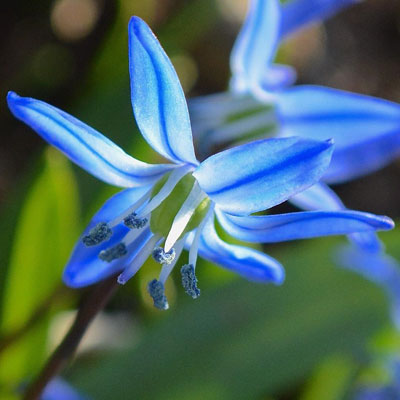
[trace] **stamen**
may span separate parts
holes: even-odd
[[[162,247],[157,247],[153,250],[152,255],[155,261],[160,264],[170,264],[174,261],[176,253],[174,248],[170,249],[171,250],[167,252],[166,253]]]
[[[196,181],[194,184],[192,189],[187,198],[182,205],[180,209],[176,215],[173,221],[171,228],[165,241],[164,249],[167,253],[179,238],[185,229],[196,209],[203,199],[207,196],[202,190]]]
[[[186,264],[181,268],[182,284],[184,288],[186,293],[192,297],[194,299],[195,299],[200,296],[200,289],[198,289],[197,284],[198,281],[195,272],[194,266],[191,264]]]
[[[149,197],[152,189],[150,189],[139,199],[127,209],[122,213],[115,218],[115,219],[108,224],[112,228],[117,225],[128,216],[133,212],[134,212],[141,206],[142,206]]]
[[[214,210],[215,204],[211,203],[206,215],[196,230],[194,234],[194,237],[191,244],[189,252],[189,264],[193,265],[194,270],[195,269],[197,260],[198,248],[199,248],[200,238],[206,224],[213,215],[214,214]]]
[[[140,229],[144,227],[147,223],[148,222],[148,218],[137,218],[137,214],[134,212],[125,217],[124,220],[124,224],[131,229]]]
[[[156,243],[160,240],[160,235],[153,235],[144,245],[140,250],[130,265],[119,275],[117,280],[119,284],[125,284],[130,278],[134,276],[141,267],[152,252]],[[132,231],[135,232],[137,231]]]
[[[175,246],[176,255],[174,260],[169,264],[164,264],[162,267],[159,278],[159,281],[164,284],[175,266],[182,252],[186,239],[186,234],[185,237],[177,242]]]
[[[109,262],[124,256],[127,254],[127,249],[125,244],[121,242],[117,244],[117,245],[105,250],[102,250],[99,254],[99,258],[104,261]]]
[[[160,282],[155,279],[148,283],[148,291],[153,300],[154,304],[155,307],[162,310],[167,310],[169,307],[167,299],[165,295],[165,292],[164,285]]]
[[[93,228],[89,231],[88,235],[86,235],[82,238],[82,242],[88,247],[92,246],[97,245],[110,238],[112,234],[112,231],[107,223],[103,222],[100,222]]]
[[[153,210],[160,205],[165,198],[171,193],[177,183],[182,177],[188,173],[191,168],[190,166],[184,166],[179,168],[172,171],[166,182],[162,188],[138,214],[136,217],[138,218],[142,218],[147,215]]]

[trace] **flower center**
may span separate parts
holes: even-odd
[[[206,222],[213,214],[213,208],[210,200],[200,187],[187,166],[176,169],[159,180],[153,188],[134,204],[109,223],[102,222],[96,225],[82,240],[86,246],[93,246],[109,240],[112,234],[112,229],[122,224],[129,230],[120,242],[108,248],[103,248],[99,253],[99,257],[102,261],[110,263],[110,267],[115,268],[119,262],[123,271],[118,278],[119,284],[124,284],[137,272],[151,254],[161,266],[159,280],[152,280],[148,286],[148,291],[154,302],[155,307],[162,309],[168,309],[168,303],[164,293],[164,284],[176,264],[187,241],[189,232],[193,231],[189,254],[189,263],[184,265],[181,271],[183,288],[192,298],[196,298],[201,294],[197,286],[195,271],[200,236]],[[129,257],[130,261],[123,261]]]

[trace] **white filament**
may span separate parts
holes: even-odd
[[[164,250],[165,252],[169,252],[183,232],[201,201],[207,196],[202,190],[196,180],[191,191],[179,210],[174,219],[171,228],[165,241]]]
[[[134,276],[148,258],[152,252],[157,242],[161,237],[157,235],[153,235],[142,248],[139,252],[135,257],[131,264],[118,276],[118,283],[125,284],[128,280]]]
[[[138,214],[137,217],[140,218],[148,214],[162,203],[163,200],[171,193],[175,186],[183,176],[187,174],[191,168],[190,166],[183,166],[183,167],[176,169],[171,173],[163,187],[161,189],[150,201]]]
[[[205,226],[208,221],[212,216],[214,212],[214,204],[211,204],[207,213],[205,217],[200,224],[196,230],[193,239],[189,252],[189,264],[192,264],[194,269],[195,269],[196,265],[199,245],[202,232],[203,231]]]

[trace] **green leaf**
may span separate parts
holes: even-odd
[[[147,330],[138,346],[107,357],[84,369],[78,369],[74,375],[76,384],[98,400],[112,398],[116,400],[129,398],[152,399],[156,398],[161,400],[183,398],[200,399],[251,399],[273,394],[297,384],[309,374],[327,355],[339,352],[355,354],[363,352],[366,339],[388,320],[387,304],[381,291],[373,285],[353,273],[333,266],[330,259],[337,239],[315,240],[277,247],[280,259],[287,269],[287,281],[280,287],[258,285],[238,279],[222,287],[211,289],[199,282],[203,295],[196,301],[185,300],[185,304],[177,304],[167,317]]]
[[[3,298],[4,306],[1,321],[2,335],[10,334],[25,324],[37,308],[61,286],[61,273],[79,233],[78,197],[74,178],[71,172],[68,161],[54,149],[48,148],[45,153],[45,166],[35,181],[24,203],[17,226]],[[38,370],[46,354],[46,340],[50,309],[41,322],[34,327],[25,337],[0,354],[0,384],[12,386],[20,383],[22,379]]]

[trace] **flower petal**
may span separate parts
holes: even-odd
[[[209,196],[223,210],[233,214],[245,215],[272,207],[284,201],[315,183],[322,175],[329,164],[333,149],[332,141],[320,142],[294,137],[289,138],[269,139],[257,141],[226,150],[210,157],[203,162],[193,173],[202,188]]]
[[[64,270],[63,279],[66,285],[75,288],[90,285],[106,278],[122,270],[134,257],[141,246],[148,238],[152,232],[145,231],[132,245],[130,249],[128,246],[128,255],[108,263],[103,261],[98,258],[100,251],[111,247],[119,243],[130,230],[125,225],[119,224],[113,228],[113,234],[109,240],[104,242],[97,246],[87,247],[84,245],[81,239],[78,241]],[[100,222],[110,222],[144,195],[148,191],[150,187],[146,187],[127,189],[120,192],[109,199],[95,215],[84,232],[81,237],[87,234],[94,226]]]
[[[99,179],[116,186],[128,187],[145,185],[158,179],[169,169],[174,165],[151,165],[134,159],[108,139],[89,126],[59,109],[39,100],[19,96],[13,92],[9,92],[7,97],[8,105],[14,116],[22,121],[32,128],[44,139],[62,152],[75,163]]]
[[[282,8],[281,36],[284,37],[296,33],[297,30],[303,28],[309,24],[321,21],[330,17],[342,10],[344,8],[360,2],[360,0],[295,0],[286,2]]]
[[[306,190],[293,196],[289,200],[290,202],[301,209],[309,211],[335,211],[346,210],[346,207],[336,193],[325,184],[321,182],[319,182]],[[375,232],[359,232],[348,235],[349,240],[355,244],[360,248],[369,251],[380,251],[383,249],[383,245],[377,236]]]
[[[159,153],[174,162],[185,162],[194,165],[198,164],[194,152],[189,116],[185,97],[174,67],[158,41],[146,23],[138,17],[132,17],[129,24],[129,64],[131,84],[131,101],[137,124],[142,134],[149,144]]]
[[[278,113],[281,120],[281,136],[288,136],[296,135],[318,140],[333,138],[335,142],[335,151],[333,155],[331,164],[323,179],[328,182],[341,182],[358,177],[378,169],[390,162],[400,154],[400,106],[394,103],[380,99],[323,87],[313,86],[299,86],[282,92],[277,97]]]
[[[233,90],[240,92],[258,85],[265,72],[275,55],[278,43],[279,28],[280,20],[280,8],[278,0],[251,0],[248,12],[246,19],[233,48],[230,61],[233,78]]]
[[[350,210],[344,211],[320,211],[298,212],[283,214],[256,216],[234,216],[217,211],[218,219],[224,229],[230,234],[238,239],[250,242],[255,242],[268,243],[301,239],[332,235],[338,235],[347,234],[355,232],[363,232],[392,229],[394,225],[393,221],[388,217]]]
[[[223,267],[233,271],[252,281],[261,282],[272,282],[279,285],[283,282],[285,273],[281,264],[271,257],[257,250],[245,247],[226,243],[219,238],[214,227],[213,219],[210,219],[206,224],[200,239],[199,249],[199,253],[202,257]]]
[[[341,200],[332,189],[322,182],[318,182],[309,188],[291,197],[289,201],[297,207],[309,211],[321,211],[323,210],[328,211],[343,210],[346,208]]]

